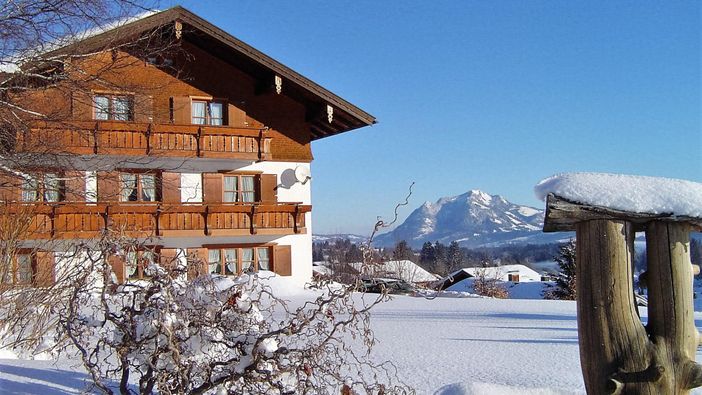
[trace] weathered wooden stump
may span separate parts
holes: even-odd
[[[702,227],[702,219],[632,213],[570,202],[551,194],[547,198],[547,209],[544,232],[576,230],[577,262],[577,304],[580,357],[586,389],[589,394],[686,394],[691,389],[702,385],[702,367],[695,362],[696,349],[699,342],[693,314],[692,266],[689,249],[689,235],[693,227]],[[649,300],[648,305],[648,324],[644,328],[636,310],[633,286],[634,235],[636,231],[646,231]]]

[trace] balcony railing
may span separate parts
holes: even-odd
[[[305,233],[305,213],[311,212],[311,206],[298,203],[261,204],[257,203],[242,204],[238,203],[203,204],[131,203],[52,203],[40,204],[8,203],[0,208],[0,226],[10,229],[14,226],[22,229],[18,234],[20,239],[78,239],[91,238],[110,233],[127,237],[180,236],[210,236],[265,235],[287,235]]]
[[[45,122],[37,123],[29,130],[18,133],[14,146],[18,152],[37,153],[64,153],[86,155],[163,156],[172,157],[196,157],[253,160],[271,160],[271,139],[267,133],[267,129],[239,128],[224,126],[164,124],[106,121],[54,123]]]

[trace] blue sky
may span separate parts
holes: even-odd
[[[400,212],[403,218],[423,202],[478,189],[501,195],[513,202],[541,208],[545,205],[534,197],[533,186],[541,179],[558,172],[595,171],[682,178],[702,182],[702,10],[700,2],[432,1],[197,1],[179,2],[192,11],[376,116],[379,124],[313,143],[313,229],[315,233],[353,232],[368,235],[378,215],[389,219],[395,204],[403,199],[411,181],[416,182],[409,206]],[[179,3],[164,1],[164,7]]]

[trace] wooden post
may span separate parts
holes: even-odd
[[[633,235],[631,224],[624,221],[602,220],[592,220],[576,224],[577,250],[577,298],[579,338],[581,365],[588,394],[613,394],[626,389],[627,393],[653,394],[658,392],[645,391],[647,383],[656,376],[646,377],[645,373],[650,365],[647,334],[634,308],[633,285],[631,277],[633,251],[631,251],[629,241]],[[642,375],[637,378],[640,383],[623,383],[627,375],[636,374]]]
[[[547,210],[544,231],[566,231],[575,229],[577,240],[577,291],[578,325],[581,363],[586,389],[589,394],[687,394],[691,388],[702,386],[702,367],[695,362],[696,349],[700,337],[695,327],[694,316],[689,234],[693,226],[702,227],[702,218],[675,217],[670,214],[652,214],[628,212],[602,207],[583,205],[550,195],[547,201]],[[643,326],[636,311],[632,276],[634,227],[646,231],[649,299],[648,303],[649,321],[647,327]]]
[[[685,223],[655,221],[649,224],[646,233],[648,268],[649,319],[648,328],[652,340],[655,346],[656,357],[666,369],[660,384],[660,393],[685,394],[691,389],[702,385],[702,372],[695,360],[698,338],[698,333],[695,325],[693,311],[692,267],[690,259],[690,226]]]

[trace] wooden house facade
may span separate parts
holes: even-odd
[[[31,120],[3,145],[5,152],[23,158],[24,167],[0,167],[0,198],[3,202],[2,222],[9,224],[20,215],[31,218],[21,235],[23,245],[2,282],[49,284],[66,253],[59,247],[77,240],[92,240],[109,231],[142,241],[150,250],[118,254],[109,259],[120,282],[144,277],[144,263],[151,259],[195,257],[203,264],[199,272],[228,275],[264,269],[305,281],[312,277],[311,224],[311,183],[299,176],[309,174],[312,141],[376,123],[372,116],[180,6],[175,7],[91,36],[58,51],[80,52],[62,72],[69,74],[74,70],[93,71],[70,79],[71,83],[18,93],[18,101],[44,116]],[[169,51],[138,51],[131,45],[120,45],[148,35],[169,43]],[[107,42],[114,43],[109,51],[102,50]]]

